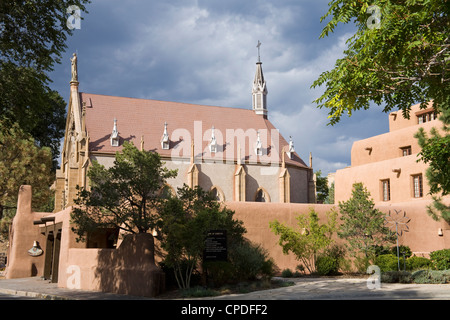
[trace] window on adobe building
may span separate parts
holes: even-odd
[[[419,175],[414,175],[412,176],[413,188],[413,194],[414,198],[419,198],[423,197],[423,181],[422,174],[417,174]]]
[[[434,120],[436,120],[438,117],[438,115],[436,111],[431,111],[417,116],[419,124]]]
[[[390,201],[390,180],[388,179],[384,180],[381,180],[382,194],[382,201]]]
[[[406,156],[411,155],[411,146],[409,146],[400,148],[401,150],[401,154],[402,156]]]

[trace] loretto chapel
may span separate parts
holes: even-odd
[[[91,235],[87,242],[77,242],[71,227],[70,215],[77,193],[76,186],[89,188],[87,173],[94,160],[108,168],[112,166],[116,152],[120,152],[126,140],[142,150],[151,150],[159,153],[167,168],[178,169],[178,177],[169,179],[160,193],[173,193],[184,184],[210,191],[245,224],[247,238],[265,248],[280,270],[287,268],[295,269],[299,262],[293,255],[283,253],[276,235],[269,229],[269,222],[275,219],[295,227],[297,214],[307,214],[313,208],[321,218],[338,205],[316,204],[316,192],[311,153],[307,163],[296,153],[293,140],[282,137],[269,120],[268,89],[259,57],[253,82],[249,89],[252,105],[245,108],[233,108],[121,97],[79,92],[77,57],[75,53],[71,59],[70,95],[60,167],[55,178],[55,212],[34,212],[31,207],[32,187],[21,185],[16,216],[11,227],[6,278],[40,276],[66,288],[119,293],[154,297],[164,290],[164,275],[155,262],[153,245],[147,237],[118,237],[118,229]],[[432,200],[428,194],[429,188],[424,178],[426,167],[412,159],[420,151],[412,135],[419,126],[428,130],[438,121],[431,106],[424,111],[413,105],[416,116],[405,120],[400,113],[389,114],[390,133],[355,142],[352,149],[351,166],[337,171],[332,177],[335,183],[335,203],[349,199],[353,182],[363,182],[374,196],[376,207],[386,214],[408,216],[408,231],[400,238],[401,244],[408,245],[416,255],[426,255],[432,251],[450,247],[450,225],[444,221],[434,221],[424,212]]]

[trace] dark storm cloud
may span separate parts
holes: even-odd
[[[320,23],[320,17],[326,13],[328,0],[313,1],[283,0],[272,1],[266,0],[221,0],[138,1],[98,0],[88,6],[89,14],[84,15],[80,30],[75,30],[74,35],[68,39],[68,49],[64,56],[63,63],[55,68],[52,87],[68,100],[70,72],[70,57],[73,52],[78,52],[80,91],[102,94],[244,108],[251,108],[251,89],[257,58],[257,40],[262,41],[261,54],[264,73],[268,87],[269,118],[286,138],[292,136],[298,153],[306,162],[311,151],[314,159],[314,168],[326,173],[350,165],[350,152],[353,141],[387,131],[387,117],[377,109],[356,113],[349,119],[345,118],[335,127],[327,126],[327,111],[317,109],[312,102],[324,89],[310,90],[311,83],[323,72],[332,68],[337,58],[342,56],[346,40],[354,30],[351,25],[339,26],[333,35],[325,39],[318,38],[325,23]]]

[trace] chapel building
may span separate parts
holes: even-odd
[[[56,175],[55,213],[74,204],[77,193],[76,185],[89,189],[87,173],[94,160],[108,168],[113,165],[116,152],[120,152],[125,141],[131,142],[141,150],[150,150],[159,153],[167,168],[178,169],[178,177],[169,179],[160,192],[176,193],[177,188],[186,184],[191,187],[199,186],[205,190],[211,190],[220,201],[247,201],[289,203],[315,203],[315,184],[311,156],[308,166],[295,151],[292,139],[286,140],[268,119],[267,88],[260,60],[256,64],[256,70],[251,93],[253,107],[248,109],[199,105],[186,103],[131,98],[79,92],[77,65],[77,58],[75,54],[72,59],[72,78],[70,82],[70,95],[64,140],[61,158],[61,166]]]

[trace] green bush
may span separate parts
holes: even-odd
[[[381,277],[381,282],[384,283],[411,283],[413,279],[411,273],[404,271],[388,271],[386,272],[382,272]]]
[[[430,270],[418,270],[420,271],[413,272],[412,275],[412,281],[417,284],[443,284],[450,283],[450,271],[448,270],[444,271]]]
[[[408,246],[400,245],[399,248],[399,256],[402,257],[408,258],[412,256],[412,252],[411,250]],[[392,246],[390,250],[390,253],[396,256],[397,256],[397,246]]]
[[[254,244],[248,241],[243,242],[235,245],[229,250],[229,258],[234,270],[234,276],[235,280],[240,281],[254,280],[260,277],[270,278],[275,273],[275,264],[272,259],[270,259],[267,251],[262,246]]]
[[[336,258],[329,256],[319,256],[316,260],[316,265],[315,263],[317,273],[320,275],[334,275],[338,273],[339,265],[339,264]]]
[[[407,270],[414,271],[419,270],[428,269],[432,267],[432,263],[430,259],[423,257],[412,256],[406,260],[406,264]]]
[[[293,273],[292,270],[291,270],[288,268],[283,270],[282,269],[281,276],[282,277],[288,278],[293,277]]]
[[[384,254],[377,257],[376,257],[375,261],[375,265],[376,265],[380,268],[381,272],[394,271],[399,271],[398,268],[398,258],[396,255],[390,254]],[[404,265],[404,260],[402,256],[400,259],[400,268],[402,269]]]
[[[445,249],[436,251],[430,253],[430,259],[435,270],[446,270],[450,269],[450,249]]]

